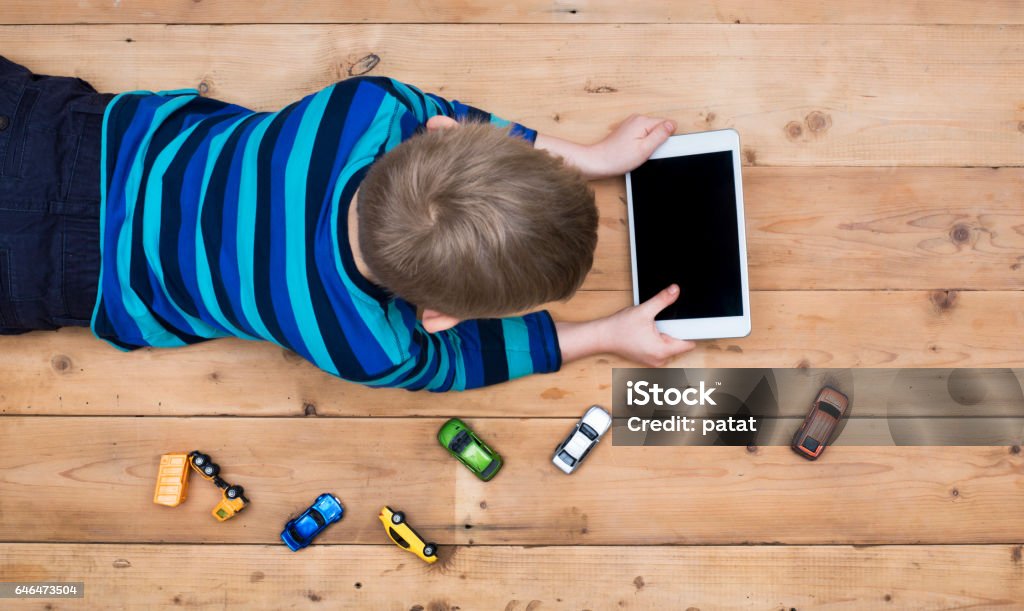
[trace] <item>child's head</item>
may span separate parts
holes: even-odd
[[[488,123],[468,122],[451,129],[432,130],[408,139],[376,161],[360,186],[358,200],[358,240],[362,258],[374,279],[394,294],[420,306],[460,319],[507,315],[571,296],[580,286],[591,267],[597,240],[598,217],[593,193],[581,173],[554,156]]]

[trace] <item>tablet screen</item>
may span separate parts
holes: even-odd
[[[649,160],[631,173],[631,184],[639,299],[641,304],[674,282],[682,289],[678,300],[657,316],[657,320],[743,316],[743,308],[735,184],[732,151],[716,152]]]

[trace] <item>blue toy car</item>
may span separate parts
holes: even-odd
[[[281,534],[282,541],[293,551],[297,551],[309,545],[315,537],[321,533],[327,526],[342,519],[344,511],[342,504],[335,496],[328,492],[319,496],[309,508],[296,518],[287,522]]]

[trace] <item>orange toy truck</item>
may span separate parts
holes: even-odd
[[[177,506],[186,499],[188,490],[189,462],[188,456],[183,453],[172,453],[161,456],[156,487],[153,499],[154,503],[173,507]]]
[[[202,477],[214,483],[222,492],[222,497],[210,513],[220,522],[228,520],[246,507],[250,501],[244,496],[244,489],[240,486],[230,484],[219,477],[220,467],[211,460],[209,456],[198,451],[194,451],[187,454],[181,453],[166,454],[161,457],[156,489],[154,493],[154,503],[174,507],[183,502],[187,496],[189,471],[194,470]]]

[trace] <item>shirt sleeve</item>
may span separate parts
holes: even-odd
[[[511,126],[510,136],[519,137],[534,145],[538,132],[523,125],[500,117],[489,112],[456,100],[449,100],[432,93],[427,93],[414,86],[386,77],[360,77],[375,84],[394,97],[408,109],[410,114],[421,127],[433,116],[444,115],[460,121],[471,120],[490,123],[499,127]]]
[[[409,329],[407,358],[393,369],[366,383],[372,386],[381,386],[440,392],[478,388],[537,373],[546,373],[559,370],[562,362],[555,325],[548,311],[540,311],[519,317],[467,320],[446,331],[435,333],[427,333],[420,322],[412,318],[413,326]]]

